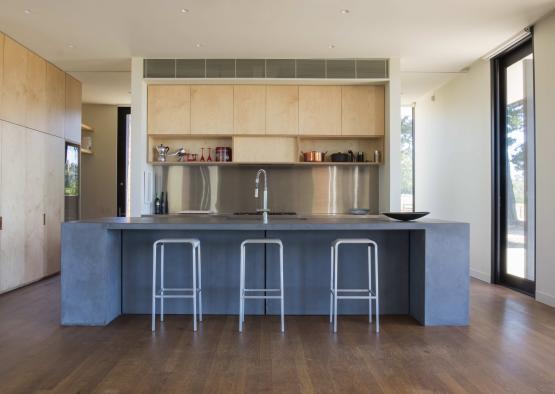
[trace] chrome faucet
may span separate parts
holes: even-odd
[[[269,213],[268,204],[268,197],[267,176],[267,172],[263,169],[259,169],[256,176],[255,183],[255,190],[254,197],[258,199],[259,197],[259,182],[260,174],[264,174],[264,178],[263,201],[263,209],[257,209],[257,212],[262,212],[263,219],[263,223],[266,224],[268,223],[268,211]]]

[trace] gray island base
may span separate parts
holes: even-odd
[[[204,314],[239,314],[239,280],[240,246],[242,240],[256,238],[279,238],[284,242],[285,313],[291,315],[325,315],[329,313],[330,245],[337,238],[370,238],[379,244],[379,290],[381,313],[410,315],[423,325],[467,325],[469,321],[469,224],[431,220],[399,222],[380,217],[364,218],[334,216],[270,219],[270,224],[262,224],[260,218],[241,218],[215,215],[211,216],[170,216],[131,218],[110,218],[64,223],[62,228],[61,321],[62,325],[106,325],[121,314],[149,314],[151,310],[152,258],[152,243],[161,238],[197,238],[201,240],[203,302]],[[256,245],[247,251],[247,286],[251,288],[270,287],[278,282],[278,252],[270,246]],[[365,246],[347,245],[340,249],[339,286],[346,288],[366,288],[368,279]],[[166,247],[165,277],[167,287],[188,287],[191,280],[191,251],[183,245]],[[246,314],[279,314],[279,302],[272,300],[251,300],[246,305]],[[338,314],[365,314],[368,310],[367,301],[345,300],[339,303]],[[166,313],[183,314],[193,313],[190,300],[168,300],[165,304]]]

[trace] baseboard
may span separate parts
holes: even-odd
[[[56,272],[52,273],[40,278],[27,282],[21,284],[14,287],[10,288],[0,291],[0,295],[5,295],[12,292],[19,290],[37,283],[55,276],[60,274],[60,270]]]
[[[555,296],[536,290],[536,300],[540,302],[548,305],[552,307],[555,307]]]
[[[487,283],[491,283],[491,280],[490,273],[486,273],[478,270],[472,269],[470,269],[470,276],[474,278],[478,279]]]

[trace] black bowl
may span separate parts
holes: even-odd
[[[423,217],[429,214],[429,212],[386,212],[382,213],[382,214],[393,219],[394,219],[402,221],[410,221],[418,219]]]

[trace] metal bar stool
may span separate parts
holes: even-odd
[[[372,301],[376,302],[376,332],[379,332],[379,297],[378,274],[378,248],[377,243],[369,239],[337,239],[332,243],[331,250],[331,269],[330,292],[330,323],[333,323],[333,331],[337,333],[337,299],[359,299],[368,300],[369,304],[369,322],[372,323]],[[338,261],[339,247],[341,244],[363,244],[368,245],[368,289],[339,289],[337,286],[338,271],[339,259]],[[374,266],[374,289],[372,289],[372,246],[374,250],[373,256]],[[367,295],[339,295],[339,293],[367,293]]]
[[[201,254],[200,241],[197,239],[161,239],[154,242],[153,247],[152,280],[152,331],[155,331],[156,298],[160,299],[160,321],[164,321],[164,299],[169,298],[193,298],[193,321],[194,331],[197,331],[197,294],[198,296],[199,320],[202,321],[202,297],[201,274]],[[164,287],[164,253],[166,244],[189,244],[192,248],[192,270],[193,278],[192,288],[168,288]],[[157,256],[158,246],[160,246],[160,290],[158,294],[156,291],[156,276]],[[192,294],[174,294],[177,292],[189,292]],[[197,280],[197,269],[198,271],[198,283]],[[167,291],[171,294],[166,294]]]
[[[244,320],[244,303],[245,299],[279,299],[281,302],[281,332],[284,332],[284,291],[283,268],[283,245],[280,239],[249,239],[241,243],[240,281],[240,300],[239,323],[239,332],[242,332]],[[246,244],[275,244],[279,245],[280,261],[280,289],[246,289],[245,286]],[[279,292],[281,295],[267,295],[268,292]],[[264,293],[264,295],[248,295],[248,293],[253,293]]]

